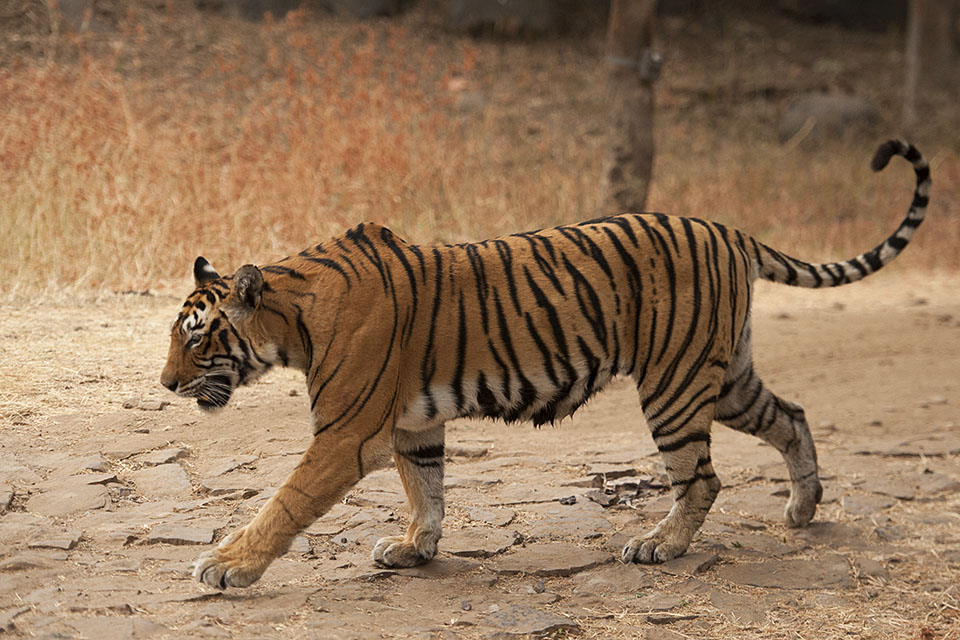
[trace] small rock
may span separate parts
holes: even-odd
[[[758,563],[747,563],[731,565],[723,565],[717,568],[717,574],[722,578],[738,584],[770,588],[793,589],[853,588],[848,562],[841,555],[820,557],[814,560],[799,559],[771,560]]]
[[[948,456],[960,453],[960,434],[955,431],[953,423],[947,423],[943,426],[944,432],[919,437],[906,442],[892,439],[871,441],[854,451],[857,455],[874,455],[900,457]]]
[[[880,578],[885,580],[889,579],[889,572],[881,563],[871,559],[865,558],[854,558],[853,565],[861,576]]]
[[[211,496],[220,496],[236,494],[241,499],[247,499],[260,493],[261,489],[250,485],[258,482],[256,479],[244,477],[232,477],[240,474],[233,474],[233,476],[226,478],[220,477],[208,478],[201,480],[200,485],[201,489],[205,491]]]
[[[159,524],[152,528],[147,538],[147,543],[164,543],[177,545],[200,544],[211,544],[216,530],[210,527],[191,526],[175,523],[170,524]]]
[[[895,504],[895,500],[891,497],[878,495],[863,496],[859,495],[847,495],[842,497],[841,501],[841,505],[847,514],[855,516],[861,516],[872,515]]]
[[[536,576],[568,576],[612,561],[612,556],[604,552],[583,548],[567,543],[554,543],[550,544],[532,545],[517,550],[507,555],[499,557],[487,564],[488,568],[499,574],[526,574]]]
[[[173,462],[186,455],[187,451],[181,448],[168,448],[154,451],[138,456],[136,460],[145,466],[157,466]]]
[[[101,455],[96,454],[80,459],[77,463],[77,468],[82,471],[105,472],[109,471],[109,462]]]
[[[464,600],[461,603],[461,610],[466,611],[471,611],[472,609],[472,605],[470,601]]]
[[[52,548],[66,550],[71,550],[77,545],[82,536],[81,532],[69,532],[64,534],[34,539],[27,543],[28,548]]]
[[[176,463],[168,463],[135,471],[132,475],[138,494],[148,497],[189,496],[192,492],[192,488],[189,478],[181,466]]]
[[[918,493],[924,496],[931,496],[942,493],[957,493],[960,489],[960,482],[952,477],[945,474],[931,471],[927,471],[919,476],[914,483],[917,489]]]
[[[558,502],[562,505],[571,505],[576,504],[577,500],[576,496],[568,496],[559,499]]]
[[[255,456],[247,456],[240,458],[230,458],[213,467],[210,472],[210,475],[215,477],[224,475],[232,471],[255,463],[259,458]]]
[[[637,470],[631,465],[622,465],[602,463],[588,465],[587,475],[600,475],[605,481],[630,476],[636,476]]]
[[[72,476],[44,485],[45,492],[33,495],[26,503],[26,507],[29,512],[52,517],[65,517],[71,514],[79,512],[105,508],[111,503],[107,490],[101,485],[86,485],[81,476]]]
[[[719,548],[718,553],[724,556],[730,556],[736,558],[755,556],[778,557],[789,555],[797,552],[801,549],[796,546],[786,544],[772,536],[764,534],[741,534],[731,536],[730,541],[731,549],[721,544],[717,544]]]
[[[554,503],[559,499],[570,495],[569,488],[514,482],[497,488],[494,500],[489,506],[511,506],[523,504]]]
[[[597,593],[602,595],[629,594],[633,595],[654,587],[655,583],[647,568],[636,564],[624,565],[616,562],[616,564],[602,567],[580,573],[574,576],[570,580],[576,587],[578,591]]]
[[[473,488],[486,487],[502,483],[502,479],[498,478],[485,476],[453,476],[445,478],[444,485],[445,489]]]
[[[484,625],[493,627],[508,635],[541,637],[546,635],[564,632],[575,632],[579,631],[579,626],[574,620],[549,612],[522,605],[508,605],[499,610],[489,613],[483,620]]]
[[[706,571],[715,565],[718,560],[718,555],[711,553],[689,553],[659,565],[659,569],[663,572],[672,575],[692,575]]]
[[[12,487],[5,485],[0,485],[0,513],[4,512],[10,507],[14,495]]]
[[[671,610],[681,606],[683,603],[683,599],[675,594],[659,593],[649,595],[645,595],[641,597],[637,597],[634,603],[636,610],[643,612],[662,612]]]
[[[117,483],[118,480],[115,474],[107,472],[101,473],[91,473],[78,476],[75,477],[82,480],[89,485],[103,485],[111,483]]]
[[[619,496],[613,493],[608,494],[600,490],[594,490],[586,493],[584,497],[604,507],[608,507],[618,503],[619,501]]]
[[[124,409],[139,409],[145,411],[160,411],[169,406],[170,402],[151,399],[144,399],[137,396],[132,396],[124,400],[122,404]]]
[[[122,527],[107,534],[106,538],[109,542],[123,546],[125,546],[139,539],[140,531],[132,527]]]
[[[901,540],[907,537],[909,533],[905,528],[897,525],[887,525],[885,526],[879,526],[874,529],[874,534],[884,541],[893,542]]]
[[[445,551],[454,555],[466,557],[486,558],[504,552],[520,540],[519,534],[515,531],[474,527],[470,527],[453,531],[442,539],[441,548]]]
[[[698,617],[693,614],[653,614],[645,616],[646,621],[652,624],[660,625],[671,624],[682,621],[694,620]]]
[[[435,558],[430,562],[417,567],[395,570],[398,575],[432,580],[454,576],[458,577],[480,566],[479,562],[475,560],[461,557],[440,556]]]
[[[531,529],[531,537],[538,539],[561,539],[566,538],[591,539],[600,537],[605,533],[613,531],[613,527],[608,520],[600,517],[582,516],[574,516],[564,518],[553,518],[536,523]]]
[[[889,478],[872,477],[868,479],[856,488],[869,492],[892,497],[902,500],[913,500],[915,497],[915,490],[902,482],[894,482]]]

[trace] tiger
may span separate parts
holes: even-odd
[[[222,276],[201,256],[193,264],[195,286],[173,322],[161,384],[178,395],[194,399],[202,411],[224,407],[237,387],[253,382],[276,365],[304,372],[311,412],[312,441],[290,475],[249,523],[197,558],[193,572],[199,582],[218,588],[250,586],[290,545],[293,538],[338,502],[367,474],[394,461],[412,512],[405,534],[380,538],[372,549],[372,562],[387,568],[411,567],[431,560],[437,553],[444,513],[444,423],[457,418],[491,418],[542,425],[570,416],[613,378],[629,376],[637,386],[643,415],[661,456],[674,501],[669,512],[650,532],[630,538],[619,556],[624,563],[662,563],[684,554],[722,487],[710,460],[711,426],[714,421],[764,440],[781,453],[792,483],[784,517],[789,527],[806,527],[823,495],[815,447],[802,406],[774,395],[753,367],[750,305],[756,278],[804,288],[832,287],[859,281],[890,263],[910,241],[926,212],[931,184],[929,164],[912,144],[894,139],[879,145],[870,166],[880,172],[896,154],[912,164],[917,179],[912,202],[898,229],[873,249],[843,262],[807,263],[780,252],[738,230],[692,217],[629,213],[472,243],[420,246],[408,243],[382,225],[368,222],[267,266],[242,265],[233,275]]]

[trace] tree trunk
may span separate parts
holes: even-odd
[[[908,22],[905,62],[906,71],[904,99],[904,124],[908,130],[917,122],[931,94],[942,93],[955,96],[958,89],[958,67],[960,56],[960,0],[911,0]]]
[[[653,84],[659,72],[660,58],[652,49],[653,30],[656,0],[613,0],[609,19],[606,52],[606,65],[608,73],[609,134],[608,143],[609,153],[605,169],[605,179],[599,205],[601,215],[643,211],[650,184],[654,155],[653,122],[654,101]]]

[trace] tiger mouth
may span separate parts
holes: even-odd
[[[213,411],[224,407],[228,402],[232,394],[233,388],[230,377],[223,375],[209,375],[204,380],[204,384],[196,395],[196,399],[199,409],[206,411]]]

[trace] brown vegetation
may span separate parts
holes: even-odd
[[[510,44],[445,35],[427,6],[398,19],[359,24],[294,14],[281,22],[259,25],[206,16],[173,2],[165,12],[134,2],[130,11],[112,14],[113,24],[81,33],[21,29],[0,54],[0,95],[12,97],[0,115],[0,230],[5,240],[0,256],[5,294],[68,286],[109,290],[144,289],[185,281],[191,259],[201,252],[226,270],[243,261],[270,261],[368,219],[386,224],[413,242],[469,240],[592,217],[602,170],[604,132],[602,34]],[[868,248],[892,229],[908,204],[912,175],[897,164],[880,178],[871,177],[866,165],[874,144],[898,130],[900,35],[841,35],[827,28],[793,27],[778,18],[762,15],[755,23],[732,16],[719,31],[683,19],[660,24],[668,63],[658,88],[657,157],[649,209],[722,220],[802,258],[839,258]],[[884,124],[877,132],[837,143],[779,147],[772,126],[785,100],[803,90],[849,86],[884,106]],[[928,224],[902,261],[923,268],[957,268],[960,239],[958,141],[950,112],[931,113],[917,143],[933,161],[934,189]]]

